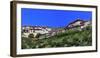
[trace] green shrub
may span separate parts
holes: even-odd
[[[28,38],[34,38],[34,34],[29,34]]]
[[[36,38],[38,38],[42,35],[40,33],[37,33]]]

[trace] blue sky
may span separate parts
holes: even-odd
[[[23,8],[22,7],[21,12],[22,26],[37,26],[35,25],[39,26],[43,26],[56,27],[64,27],[68,25],[70,23],[74,21],[78,18],[82,19],[83,20],[87,20],[85,21],[90,20],[91,20],[92,16],[92,12],[90,11],[81,11],[67,10],[57,10],[43,9],[35,9],[27,8]]]

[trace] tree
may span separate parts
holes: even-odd
[[[40,33],[36,33],[38,34],[34,37],[38,38],[42,35]]]
[[[28,38],[34,38],[34,34],[29,34]]]

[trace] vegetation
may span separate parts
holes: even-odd
[[[34,38],[34,34],[29,34],[28,38],[29,37],[30,38]]]
[[[66,32],[57,34],[57,35],[47,38],[40,39],[36,40],[33,40],[33,38],[30,34],[29,38],[22,37],[22,49],[26,49],[31,48],[31,49],[36,48],[48,48],[53,47],[51,48],[56,47],[65,47],[78,46],[91,46],[92,44],[92,32],[91,28],[92,30],[91,26],[89,26],[80,31],[74,30],[66,30]]]

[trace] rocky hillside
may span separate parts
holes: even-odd
[[[85,30],[80,31],[72,30],[68,30],[64,32],[66,33],[60,33],[56,35],[52,36],[48,38],[45,38],[37,40],[33,40],[33,38],[28,38],[22,37],[22,49],[28,49],[32,48],[30,49],[37,48],[46,48],[59,47],[65,47],[78,46],[91,46],[92,44],[92,33],[91,26],[88,26],[83,29]]]

